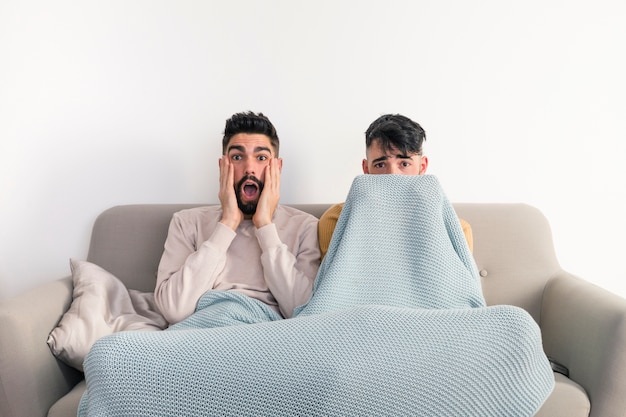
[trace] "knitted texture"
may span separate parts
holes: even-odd
[[[307,305],[297,309],[293,314],[315,314],[356,305],[377,304],[417,308],[463,308],[485,306],[478,272],[457,216],[435,176],[375,175],[362,175],[355,178],[336,226],[326,255],[318,273],[314,287],[314,293]]]
[[[236,293],[209,292],[201,299],[197,313],[165,332],[122,332],[98,339],[84,362],[87,390],[79,406],[79,416],[379,416],[424,416],[529,417],[535,414],[554,387],[553,373],[542,349],[540,330],[527,311],[511,306],[485,307],[474,264],[455,216],[434,177],[364,176],[355,179],[336,232],[316,280],[313,297],[293,319],[281,320],[269,307]],[[397,205],[387,203],[387,198],[414,202]]]
[[[211,328],[263,322],[283,319],[279,314],[267,305],[256,299],[247,296],[239,292],[217,291],[209,291],[200,298],[195,313],[183,321],[169,327],[168,330],[177,330],[199,328]]]
[[[81,402],[79,416],[381,416],[455,416],[498,417],[532,416],[552,389],[553,375],[542,351],[537,328],[523,310],[504,306],[459,310],[421,310],[379,306],[364,306],[320,315],[272,322],[210,329],[155,332],[121,332],[97,341],[85,363],[88,390]]]

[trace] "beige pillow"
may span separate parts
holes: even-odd
[[[73,300],[69,309],[63,316],[59,324],[50,334],[47,342],[53,354],[67,364],[79,370],[83,371],[83,360],[97,339],[115,332],[133,330],[162,330],[168,325],[155,305],[153,293],[145,293],[134,290],[128,290],[118,278],[97,265],[88,262],[71,259],[70,264],[73,280]]]

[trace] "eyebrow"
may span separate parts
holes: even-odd
[[[236,150],[241,152],[245,152],[246,148],[240,145],[233,145],[229,146],[228,151],[229,152],[232,150]],[[260,146],[255,148],[254,149],[255,154],[256,153],[265,151],[270,153],[271,155],[272,151],[269,147],[264,147]]]
[[[382,156],[373,160],[372,163],[376,163],[388,160],[389,158],[389,156],[387,155],[383,155],[385,156]],[[402,159],[410,159],[413,157],[412,156],[404,154],[399,154],[395,155],[395,158]]]

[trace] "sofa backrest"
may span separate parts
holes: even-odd
[[[481,277],[483,292],[488,305],[508,304],[525,308],[539,324],[543,291],[548,280],[561,270],[555,253],[551,229],[545,216],[536,208],[526,204],[510,203],[505,204],[487,203],[457,203],[453,204],[458,216],[469,222],[472,227],[474,245],[473,254]]]
[[[539,323],[542,292],[547,280],[560,270],[554,250],[549,223],[539,210],[526,204],[456,203],[454,207],[458,216],[471,223],[474,241],[474,257],[481,275],[483,290],[488,305],[510,304],[525,308]],[[142,291],[153,291],[156,281],[156,274],[171,218],[174,212],[200,204],[138,204],[112,207],[100,214],[94,223],[87,260],[99,265],[119,278],[130,288]],[[289,204],[319,217],[331,204]]]

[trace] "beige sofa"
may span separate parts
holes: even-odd
[[[458,214],[472,225],[474,239],[474,253],[488,304],[513,304],[526,309],[540,325],[546,354],[562,372],[555,372],[556,385],[552,394],[537,415],[571,417],[583,416],[606,417],[626,416],[626,300],[562,270],[556,259],[549,225],[545,217],[535,208],[522,204],[465,204],[453,204]],[[0,304],[0,417],[75,416],[78,403],[85,386],[82,374],[59,361],[51,353],[46,342],[49,333],[57,324],[72,302],[72,280],[68,277],[47,284]],[[88,260],[101,266],[121,279],[127,287],[143,291],[154,290],[156,271],[172,213],[193,205],[174,205],[152,204],[113,207],[100,215],[94,225],[88,256]],[[296,205],[319,217],[329,205],[323,204]]]

